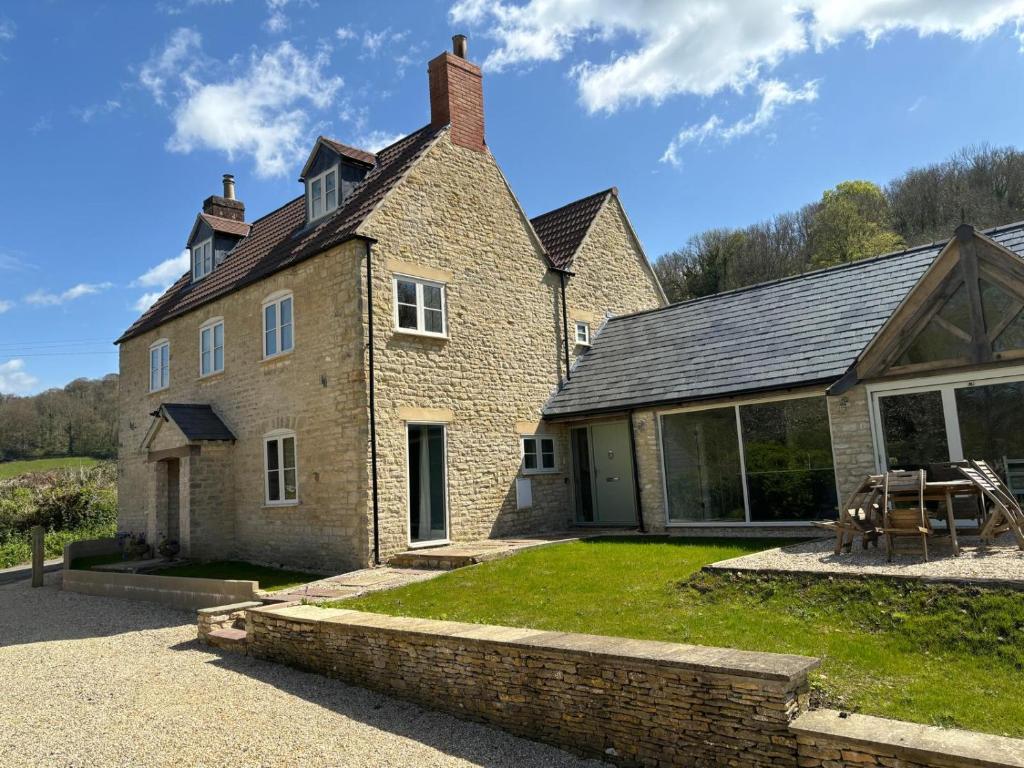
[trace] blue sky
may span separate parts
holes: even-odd
[[[250,220],[298,195],[297,174],[316,134],[373,149],[429,121],[425,61],[447,47],[454,31],[470,35],[470,58],[484,64],[487,141],[530,216],[615,184],[652,259],[707,227],[742,225],[809,202],[838,181],[860,177],[882,183],[910,167],[943,159],[966,144],[1018,144],[1024,109],[1021,85],[1024,5],[1018,0],[803,1],[785,5],[757,0],[713,0],[699,4],[661,0],[431,0],[368,3],[297,0],[154,0],[150,2],[3,1],[0,13],[0,392],[24,394],[117,370],[113,339],[135,319],[141,306],[180,274],[183,244],[204,197],[219,192],[221,173],[233,172]]]

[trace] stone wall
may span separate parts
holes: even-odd
[[[841,395],[827,397],[832,434],[833,453],[835,464],[840,505],[844,502],[865,476],[877,472],[876,466],[867,391],[865,385],[858,385]]]
[[[501,728],[511,732],[625,766],[796,766],[796,740],[787,727],[807,699],[807,674],[818,662],[806,657],[758,653],[666,643],[394,617],[310,606],[250,609],[245,620],[249,654],[300,667]]]
[[[871,768],[1024,768],[1024,741],[987,734],[951,729],[945,729],[861,715],[840,713],[833,710],[818,710],[801,714],[789,727],[797,737],[800,768],[843,768],[850,766]]]

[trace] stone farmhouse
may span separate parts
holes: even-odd
[[[120,337],[120,529],[145,534],[150,543],[173,538],[190,557],[243,559],[333,570],[361,567],[415,546],[568,527],[573,520],[567,431],[542,423],[542,410],[608,317],[663,306],[666,299],[613,188],[530,220],[522,210],[485,141],[481,69],[465,59],[465,38],[458,36],[453,51],[429,61],[430,123],[375,154],[320,137],[301,171],[302,194],[264,217],[248,222],[229,175],[222,194],[205,200],[187,239],[193,266]],[[623,472],[614,485],[632,497],[632,476]]]
[[[226,176],[223,195],[207,198],[188,238],[193,267],[121,336],[120,526],[124,530],[177,539],[190,557],[245,559],[326,569],[359,568],[413,548],[458,541],[590,526],[670,530],[801,530],[812,520],[834,516],[838,503],[866,473],[972,458],[992,461],[1024,497],[1024,222],[980,232],[965,224],[943,242],[669,306],[613,188],[529,220],[485,143],[481,71],[465,58],[465,39],[457,35],[453,51],[428,63],[431,123],[375,154],[320,137],[300,174],[304,194],[251,223]]]

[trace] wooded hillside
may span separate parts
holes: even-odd
[[[846,181],[823,193],[821,199],[802,208],[740,229],[711,229],[692,236],[682,248],[662,255],[654,266],[671,301],[684,300],[796,274],[951,237],[956,226],[966,221],[982,229],[1024,219],[1024,153],[1011,147],[995,149],[985,146],[963,149],[944,162],[910,170],[881,188],[870,181]]]
[[[117,374],[111,374],[101,379],[77,379],[61,389],[51,389],[29,398],[0,394],[0,461],[56,456],[80,456],[113,457],[117,452]]]

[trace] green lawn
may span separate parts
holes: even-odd
[[[811,676],[816,700],[821,704],[893,718],[1024,737],[1024,593],[931,586],[880,580],[860,581],[783,577],[739,577],[698,573],[701,565],[776,545],[754,540],[602,539],[544,547],[398,589],[334,603],[340,607],[402,615],[803,654],[822,658],[822,667]]]
[[[202,563],[183,565],[147,572],[156,575],[176,576],[232,580],[254,580],[259,582],[260,589],[268,591],[278,591],[316,580],[324,576],[304,572],[281,569],[238,561],[219,561],[221,562]]]
[[[43,472],[65,468],[72,468],[91,467],[99,464],[101,460],[89,457],[60,457],[21,461],[0,462],[0,480],[8,479],[23,474],[35,472]]]

